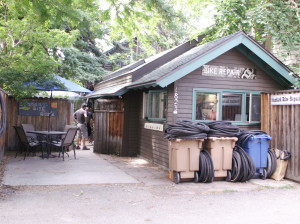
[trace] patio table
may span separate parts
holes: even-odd
[[[60,136],[65,135],[68,133],[64,131],[26,131],[29,133],[33,133],[37,135],[38,136],[38,140],[43,144],[44,143],[46,143],[46,148],[47,158],[51,157],[51,158],[55,157],[55,156],[51,154],[50,146],[52,139],[53,141],[53,136]],[[42,159],[44,156],[44,154],[42,154]]]

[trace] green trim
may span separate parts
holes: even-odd
[[[249,54],[249,49],[242,45],[241,45],[237,47],[237,51],[238,50],[251,61],[255,64],[262,70],[269,75],[273,79],[282,86],[291,87],[291,85],[297,80],[292,76],[288,75],[290,78],[294,80],[293,83],[292,83],[283,76],[276,71],[272,68],[267,68],[268,66],[263,60],[256,55],[254,54]]]
[[[167,90],[149,90],[148,95],[147,110],[147,114],[148,116],[151,112],[151,93],[156,93],[167,92]],[[167,118],[156,118],[147,116],[149,121],[166,121]]]
[[[185,66],[184,65],[180,68],[169,74],[162,77],[155,82],[162,87],[164,87],[172,83],[181,78],[212,60],[223,54],[232,48],[236,47],[246,56],[274,79],[282,84],[283,81],[289,87],[296,82],[296,78],[290,75],[290,70],[282,65],[259,46],[249,39],[245,34],[241,34],[226,42],[220,45],[206,54],[195,59]],[[244,48],[249,49],[255,54],[250,55],[239,45],[243,45]],[[273,69],[271,70],[266,69],[266,64]],[[275,72],[277,75],[271,74]]]
[[[197,88],[193,88],[192,110],[192,120],[194,120],[204,122],[209,122],[212,120],[196,120],[196,95],[198,92],[205,93],[215,93],[219,94],[218,103],[218,120],[222,120],[222,102],[221,98],[223,93],[231,93],[242,94],[242,112],[241,110],[242,120],[240,121],[230,121],[232,124],[237,125],[251,125],[260,124],[260,120],[259,122],[255,121],[250,123],[245,120],[247,120],[246,113],[246,100],[247,94],[250,94],[251,96],[255,95],[259,95],[262,93],[258,91],[239,90],[219,89],[215,89]]]
[[[253,52],[262,60],[266,63],[281,75],[292,84],[296,81],[294,77],[288,74],[291,72],[289,71],[285,68],[273,58],[265,52],[262,48],[258,46],[250,40],[246,38],[245,37],[242,41],[243,46],[244,45]]]
[[[244,35],[240,35],[235,38],[227,42],[226,42],[222,45],[202,56],[198,57],[198,58],[187,65],[180,68],[171,74],[164,77],[158,80],[157,81],[156,83],[162,87],[164,87],[172,83],[181,78],[200,67],[231,49],[239,45],[244,37]]]

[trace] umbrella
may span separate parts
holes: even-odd
[[[40,84],[35,82],[28,82],[24,84],[34,86],[36,90],[46,91],[50,91],[50,96],[49,101],[50,107],[48,123],[48,132],[50,129],[50,118],[52,115],[52,109],[51,105],[52,99],[52,92],[55,91],[66,91],[80,93],[90,93],[91,91],[79,85],[60,76],[56,76],[58,75],[54,76],[54,79],[46,81],[46,82]]]

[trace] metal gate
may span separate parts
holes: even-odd
[[[94,126],[94,152],[106,154],[110,154],[121,155],[122,151],[123,134],[124,114],[124,110],[123,101],[120,99],[99,99],[95,102],[94,117],[95,121]]]

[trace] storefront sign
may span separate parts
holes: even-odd
[[[224,66],[204,65],[203,66],[202,71],[202,75],[205,76],[223,77],[228,78],[247,79],[256,79],[256,70],[252,68],[231,67]]]
[[[282,95],[272,95],[271,98],[271,105],[299,105],[300,103],[300,94],[284,94]]]
[[[163,131],[163,124],[153,123],[145,123],[144,128],[147,129],[159,131]]]
[[[20,101],[19,104],[19,115],[28,116],[49,116],[50,109],[53,112],[51,116],[57,116],[57,103],[52,102],[51,107],[51,109],[50,106],[49,102],[30,101]]]

